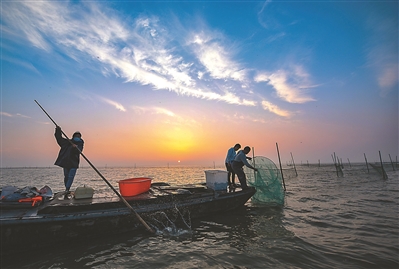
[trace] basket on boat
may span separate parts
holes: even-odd
[[[148,191],[150,189],[151,185],[151,178],[143,177],[139,177],[141,178],[133,178],[121,180],[118,182],[121,195],[125,197],[128,197],[135,196]]]

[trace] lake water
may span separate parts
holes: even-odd
[[[133,232],[110,237],[99,235],[97,239],[81,244],[56,245],[50,249],[32,251],[23,255],[2,257],[1,268],[255,268],[399,268],[399,172],[389,168],[387,180],[383,180],[380,175],[372,171],[368,172],[365,165],[358,165],[344,168],[344,177],[337,177],[334,166],[297,166],[298,177],[288,177],[288,172],[285,179],[286,191],[285,203],[282,209],[256,205],[250,201],[243,207],[236,211],[192,221],[191,229],[184,228],[181,233],[170,235],[165,234],[151,235],[143,231],[139,234]],[[205,182],[205,170],[214,169],[203,167],[189,168],[176,167],[172,168],[98,168],[105,177],[117,188],[118,180],[140,176],[152,177],[154,182],[166,182],[174,184],[199,183]],[[1,184],[22,187],[30,185],[40,188],[47,184],[55,191],[63,191],[62,170],[58,168],[2,168],[1,173]],[[90,167],[79,168],[73,187],[85,185],[92,187],[96,190],[95,197],[103,197],[114,196],[113,192]]]

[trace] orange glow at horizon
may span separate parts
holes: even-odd
[[[157,161],[175,162],[184,163],[185,160],[204,159],[210,154],[209,149],[206,145],[213,144],[214,141],[210,142],[207,134],[200,130],[183,125],[173,126],[158,124],[142,126],[133,130],[127,128],[119,129],[115,135],[116,139],[113,139],[109,142],[103,142],[96,137],[91,137],[87,134],[85,138],[85,152],[89,152],[93,156],[101,156],[102,159],[107,158],[113,160]]]

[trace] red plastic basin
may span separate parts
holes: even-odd
[[[141,178],[133,178],[121,180],[118,182],[121,195],[125,197],[134,196],[138,195],[142,193],[146,192],[150,189],[151,185],[151,178],[143,177],[139,177]]]

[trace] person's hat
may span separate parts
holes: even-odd
[[[77,135],[81,136],[81,133],[78,131],[76,131],[73,135],[73,137],[77,136]]]

